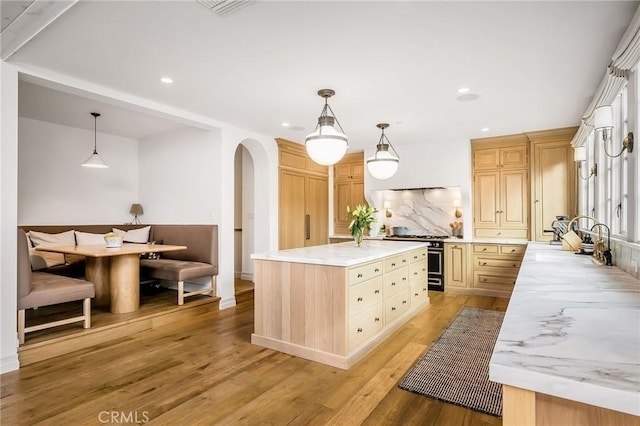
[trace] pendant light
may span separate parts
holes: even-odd
[[[325,99],[325,104],[323,108],[317,124],[315,130],[305,138],[305,144],[308,155],[318,164],[328,166],[337,163],[344,155],[348,146],[348,139],[336,117],[328,103],[328,99],[335,94],[335,91],[328,89],[321,89],[316,93]],[[339,130],[334,127],[334,123],[338,125]]]
[[[396,173],[399,165],[399,155],[386,136],[384,130],[390,126],[386,123],[381,123],[376,126],[382,130],[380,139],[377,145],[376,153],[367,160],[367,168],[370,174],[375,178],[381,180],[388,179]],[[393,153],[389,152],[389,148],[393,149]]]
[[[90,157],[84,162],[82,164],[83,167],[94,168],[108,168],[108,166],[102,159],[97,152],[97,119],[101,114],[94,112],[90,113],[94,118],[94,150]]]

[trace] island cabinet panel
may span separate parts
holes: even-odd
[[[428,305],[426,247],[348,266],[343,266],[257,259],[255,263],[255,330],[251,343],[341,368],[347,369],[390,335],[419,311]],[[353,243],[344,243],[347,248]]]

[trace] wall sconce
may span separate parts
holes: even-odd
[[[140,222],[138,216],[142,215],[143,213],[143,209],[141,204],[132,204],[130,210],[130,214],[134,215],[134,218],[131,224],[140,224]]]
[[[632,132],[629,132],[622,142],[622,150],[616,155],[612,155],[607,152],[606,145],[607,142],[613,138],[611,137],[613,126],[613,108],[609,105],[597,107],[594,111],[594,128],[596,132],[602,131],[602,136],[604,151],[607,156],[611,158],[615,158],[620,156],[626,149],[629,153],[633,153],[634,141],[634,136]]]
[[[460,209],[461,205],[461,201],[457,199],[453,201],[453,205],[455,209],[455,217],[459,219],[460,218],[462,217],[462,213]]]
[[[388,218],[392,217],[392,212],[389,210],[390,206],[390,202],[388,201],[384,201],[383,206],[383,207],[385,210],[385,216]]]
[[[597,164],[595,164],[591,167],[589,176],[585,177],[581,176],[581,170],[583,165],[586,161],[587,157],[586,147],[583,146],[574,148],[574,161],[578,163],[578,175],[581,179],[586,180],[590,179],[593,176],[597,176]]]

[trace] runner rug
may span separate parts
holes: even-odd
[[[400,388],[428,397],[433,398],[499,417],[502,417],[502,386],[489,380],[489,362],[504,316],[504,312],[465,307],[442,333],[426,354],[411,368],[399,384]]]

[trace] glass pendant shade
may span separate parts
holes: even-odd
[[[399,165],[399,156],[384,134],[384,129],[390,126],[386,123],[382,123],[377,125],[378,128],[382,129],[382,134],[379,143],[377,144],[376,153],[366,161],[368,171],[375,179],[384,180],[390,178],[397,172]],[[392,148],[394,153],[389,152],[390,147]]]
[[[309,156],[318,164],[327,166],[335,164],[342,159],[346,152],[348,145],[348,141],[347,137],[333,126],[334,121],[333,117],[321,117],[316,130],[307,136],[305,140],[306,149]]]
[[[320,89],[317,94],[325,99],[325,103],[317,124],[315,130],[305,138],[305,144],[307,153],[312,160],[321,165],[327,166],[335,164],[342,159],[345,154],[348,147],[348,139],[329,105],[327,99],[336,93],[330,89]]]
[[[96,124],[97,119],[101,114],[93,112],[91,114],[94,118],[94,148],[93,152],[81,165],[82,167],[93,168],[108,168],[108,166],[102,159],[97,152],[97,122]]]

